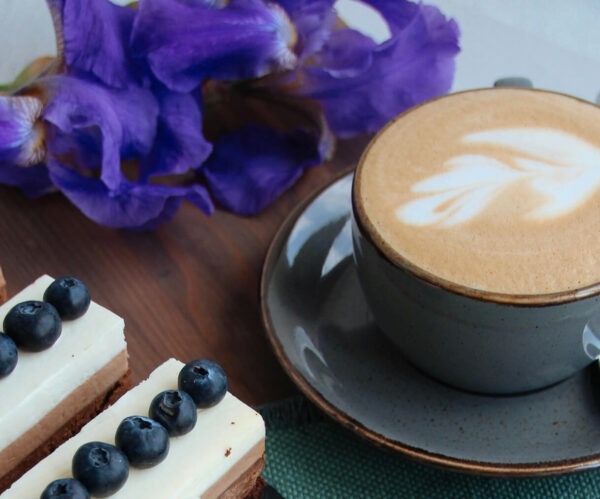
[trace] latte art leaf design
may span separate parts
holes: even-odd
[[[527,219],[541,220],[559,217],[573,211],[593,195],[600,187],[600,148],[563,131],[541,128],[517,128],[492,130],[469,134],[462,139],[466,144],[486,144],[504,149],[513,155],[509,164],[493,157],[479,154],[466,154],[454,157],[445,163],[446,171],[427,178],[413,185],[411,191],[421,196],[397,208],[396,217],[409,225],[451,227],[474,219],[494,200],[517,183],[525,182],[528,187],[542,195],[544,202],[522,216]]]

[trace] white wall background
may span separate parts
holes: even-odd
[[[595,101],[600,91],[600,0],[425,0],[440,7],[442,11],[458,21],[462,32],[462,51],[457,61],[457,70],[454,90],[489,86],[498,78],[508,76],[528,76],[537,87],[557,90]],[[53,55],[55,51],[52,25],[44,0],[0,0],[0,82],[10,81],[25,63],[41,55]],[[363,8],[354,0],[338,0],[338,9],[350,24],[380,39],[386,37],[386,29],[379,18]],[[115,3],[127,4],[128,0],[115,0]]]

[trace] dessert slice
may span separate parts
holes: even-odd
[[[124,320],[98,304],[91,302],[84,315],[76,319],[62,321],[62,332],[54,344],[45,350],[37,352],[18,350],[18,359],[14,370],[0,380],[0,491],[4,490],[28,469],[77,432],[87,422],[125,392],[129,385],[128,357],[124,335]],[[0,325],[15,304],[31,300],[42,301],[45,290],[54,280],[48,276],[43,276],[0,307]]]
[[[153,467],[141,469],[129,465],[129,474],[123,486],[110,497],[115,498],[214,498],[218,497],[243,498],[257,492],[260,481],[259,476],[264,464],[265,427],[261,415],[227,392],[222,400],[212,407],[197,410],[197,421],[192,430],[185,434],[169,438],[169,450],[165,459]],[[116,431],[122,420],[132,415],[147,416],[150,404],[155,396],[165,390],[178,390],[178,374],[185,365],[171,358],[159,367],[143,382],[124,395],[119,401],[92,420],[75,436],[61,446],[27,473],[7,491],[2,495],[2,499],[33,497],[39,497],[47,485],[59,478],[72,477],[72,460],[78,449],[86,443],[99,441],[114,445]]]

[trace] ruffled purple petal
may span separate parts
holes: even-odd
[[[316,100],[322,105],[328,121],[335,134],[341,137],[350,137],[360,133],[376,131],[395,116],[414,105],[447,92],[451,88],[454,72],[454,58],[458,51],[458,28],[455,22],[446,20],[436,8],[418,5],[416,11],[413,3],[394,0],[396,6],[381,13],[394,16],[395,36],[378,46],[370,39],[353,30],[343,29],[334,32],[319,54],[310,59],[310,64],[299,70],[291,84],[287,80],[288,90],[298,95]],[[393,3],[373,0],[374,6]],[[406,19],[411,12],[416,12],[407,24]],[[401,15],[403,7],[407,10]]]
[[[158,105],[151,91],[133,87],[125,91],[110,89],[85,81],[70,77],[54,76],[39,81],[38,86],[46,92],[48,101],[42,116],[44,120],[55,126],[58,131],[48,143],[48,147],[53,155],[74,155],[71,160],[79,166],[95,168],[94,160],[91,164],[82,163],[81,158],[101,158],[101,178],[108,188],[116,188],[122,182],[121,160],[138,155],[144,155],[150,152],[155,135],[158,112]]]
[[[182,92],[191,91],[207,78],[228,80],[258,77],[272,71],[292,68],[297,60],[291,49],[296,39],[294,29],[283,9],[275,4],[269,4],[259,0],[233,0],[223,8],[212,8],[204,2],[193,2],[181,0],[146,0],[140,3],[132,37],[132,47],[136,54],[147,59],[152,70],[159,80],[171,89]]]
[[[92,74],[106,85],[118,88],[126,88],[140,83],[143,78],[139,63],[133,59],[129,53],[129,42],[135,14],[133,9],[116,5],[109,0],[47,0],[54,22],[59,48],[59,56],[61,53],[70,69]]]
[[[126,90],[118,90],[106,89],[112,103],[113,109],[122,127],[123,133],[120,151],[122,160],[147,155],[151,150],[156,138],[158,117],[160,113],[160,106],[158,100],[151,90],[143,87],[131,87]]]
[[[357,31],[349,29],[337,30],[329,41],[325,50],[315,58],[315,68],[307,67],[307,74],[314,75],[318,78],[325,74],[332,78],[334,82],[341,81],[352,83],[354,78],[359,78],[372,69],[378,46],[373,40]]]
[[[5,163],[0,161],[0,183],[20,188],[27,197],[34,198],[51,192],[54,188],[49,176],[48,171],[45,165],[39,164],[25,167],[16,165],[11,163]]]
[[[141,161],[140,178],[144,182],[154,175],[167,174],[182,174],[192,169],[200,166],[212,151],[212,146],[204,137],[202,131],[202,113],[196,100],[192,95],[173,92],[166,89],[155,90],[160,103],[160,112],[155,143],[150,155]]]
[[[254,215],[280,196],[285,191],[300,177],[306,167],[318,164],[322,161],[319,138],[313,134],[300,130],[288,133],[281,133],[268,128],[250,125],[222,137],[216,144],[212,155],[203,166],[202,171],[212,196],[222,207],[233,212],[244,215]]]
[[[134,183],[123,180],[116,189],[110,189],[100,180],[83,176],[62,164],[58,160],[50,159],[48,166],[52,181],[65,195],[73,203],[89,218],[99,224],[115,228],[141,229],[142,230],[151,229],[172,218],[184,200],[188,199],[208,214],[212,212],[213,206],[206,189],[199,185],[184,187]]]
[[[38,121],[42,108],[42,102],[38,98],[26,96],[11,97],[7,96],[0,96],[0,163],[4,162],[22,166],[32,165],[40,161],[43,157],[43,131]]]
[[[73,130],[69,133],[65,133],[61,129],[49,122],[45,124],[46,139],[48,150],[47,157],[60,157],[64,161],[90,174],[95,170],[101,170],[103,162],[103,138],[101,130],[97,127],[84,128]]]
[[[322,47],[329,37],[337,21],[337,16],[333,6],[336,0],[274,0],[274,2],[280,5],[286,12],[290,18],[297,32],[297,39],[294,51],[300,60],[304,59],[319,51]]]

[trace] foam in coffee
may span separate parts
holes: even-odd
[[[357,172],[356,193],[360,217],[382,249],[395,260],[404,261],[445,280],[482,291],[515,294],[545,294],[580,289],[600,282],[600,108],[572,97],[536,90],[498,88],[449,95],[414,108],[397,119],[379,134],[365,153]]]

